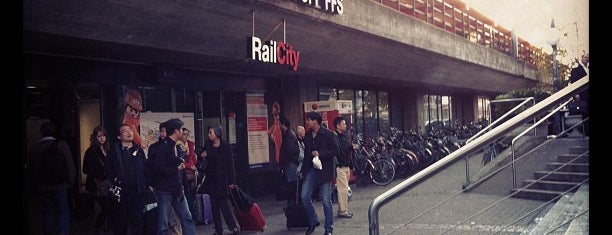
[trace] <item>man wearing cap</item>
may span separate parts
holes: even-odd
[[[324,235],[331,235],[333,231],[333,210],[331,198],[331,183],[335,176],[336,168],[334,158],[338,153],[337,145],[332,132],[329,129],[321,128],[322,117],[319,113],[311,111],[306,114],[309,131],[306,135],[304,141],[305,147],[303,163],[300,174],[304,178],[303,189],[300,196],[308,217],[310,224],[306,231],[306,235],[311,234],[320,223],[318,220],[311,197],[315,187],[319,187],[320,197],[323,204],[325,219],[324,225],[325,231]]]

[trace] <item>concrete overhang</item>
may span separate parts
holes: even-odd
[[[534,70],[523,65],[510,56],[469,41],[370,1],[344,1],[344,15],[334,15],[288,0],[269,0],[253,1],[243,0],[221,1],[192,0],[60,1],[29,0],[24,2],[24,53],[44,54],[146,64],[170,64],[182,69],[250,74],[254,76],[283,78],[288,77],[310,78],[335,82],[353,82],[366,85],[379,85],[383,83],[394,88],[426,88],[433,92],[450,94],[466,91],[477,91],[483,93],[502,93],[516,88],[534,87],[537,83]],[[298,71],[292,71],[288,67],[247,59],[247,39],[254,36],[290,43],[300,54]]]

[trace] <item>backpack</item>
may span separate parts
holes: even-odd
[[[66,165],[65,158],[61,152],[57,148],[59,140],[54,140],[49,146],[42,151],[41,157],[40,176],[43,183],[50,185],[57,185],[61,184],[68,179],[68,170]]]

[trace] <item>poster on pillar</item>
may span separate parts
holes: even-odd
[[[311,111],[319,112],[322,117],[322,121],[321,125],[326,128],[330,129],[331,131],[335,130],[333,123],[334,119],[340,115],[344,117],[350,132],[352,120],[353,105],[351,100],[331,100],[329,101],[320,101],[304,102],[304,114]],[[307,125],[306,118],[304,115],[304,126],[308,132],[309,127]]]
[[[268,125],[267,106],[264,102],[264,93],[247,93],[246,96],[247,118],[248,146],[248,160],[250,169],[261,168],[268,165],[270,152],[269,149]]]
[[[194,128],[194,113],[163,112],[141,112],[140,115],[140,132],[142,147],[148,157],[148,146],[158,141],[160,136],[159,129],[159,124],[173,118],[177,118],[184,122],[184,128],[190,129],[191,134],[187,139],[191,141],[195,141]]]

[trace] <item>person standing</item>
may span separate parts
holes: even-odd
[[[222,215],[228,227],[234,235],[239,234],[239,230],[232,211],[229,204],[229,188],[235,185],[235,174],[232,147],[228,142],[222,139],[223,128],[218,124],[208,128],[208,135],[209,141],[205,145],[205,150],[200,154],[205,160],[207,164],[205,169],[206,173],[206,177],[203,184],[204,192],[210,195],[211,199],[211,206],[215,231],[215,235],[223,235],[223,226],[221,216]]]
[[[95,225],[97,229],[110,230],[111,212],[111,205],[108,199],[108,193],[104,191],[108,189],[108,180],[105,173],[104,164],[106,156],[110,150],[110,144],[107,140],[107,131],[101,126],[97,126],[93,130],[90,136],[90,145],[86,151],[85,151],[83,163],[83,173],[87,175],[86,180],[85,187],[89,194],[93,196],[98,203],[101,209],[100,213],[97,216]]]
[[[299,174],[300,171],[303,163],[304,155],[304,147],[305,149],[304,143],[305,133],[305,128],[302,126],[297,126],[296,130],[296,134],[298,141],[299,150],[298,165],[297,170]]]
[[[325,227],[325,235],[331,235],[333,231],[333,211],[331,197],[331,183],[335,176],[336,168],[334,158],[337,154],[337,145],[332,132],[326,128],[321,128],[322,117],[318,112],[311,111],[306,114],[309,131],[306,135],[304,140],[305,148],[305,154],[301,174],[304,179],[301,194],[301,199],[307,213],[310,224],[306,231],[306,235],[311,234],[320,224],[311,198],[315,187],[319,187],[320,197],[322,201],[325,218],[324,229]]]
[[[155,190],[158,202],[158,207],[159,213],[157,227],[157,235],[167,235],[169,230],[168,224],[171,209],[174,209],[181,223],[182,231],[184,235],[195,235],[195,226],[185,196],[183,180],[185,165],[184,161],[179,157],[176,143],[182,134],[183,121],[177,118],[173,118],[165,122],[165,125],[168,137],[157,144],[149,154],[149,161],[151,167],[147,168],[153,172],[147,173],[153,177],[153,187]]]
[[[582,55],[577,67],[573,68],[570,73],[570,82],[573,83],[586,76],[589,75],[589,67],[590,57],[588,52]],[[589,108],[588,110],[589,102],[589,88],[587,87],[575,96],[575,102],[579,100],[581,104],[584,104],[579,108],[585,109],[581,113],[583,120],[589,117]],[[584,127],[585,125],[584,132],[584,136],[589,136],[589,122],[588,120],[583,123]]]
[[[144,200],[143,202],[144,193],[148,190],[144,171],[146,157],[143,149],[138,145],[133,142],[134,137],[132,129],[126,123],[119,126],[119,133],[117,137],[119,141],[113,145],[108,154],[104,163],[106,175],[113,185],[117,185],[121,187],[120,199],[115,209],[115,213],[113,225],[115,235],[127,234],[129,232],[136,235],[143,234],[144,218],[143,214]]]
[[[338,207],[337,216],[341,218],[352,218],[353,214],[348,211],[348,195],[350,172],[350,167],[352,164],[352,152],[353,148],[348,138],[347,127],[346,120],[341,116],[335,118],[333,123],[335,128],[334,133],[338,146],[337,163],[336,174],[337,172],[336,184],[338,192]]]
[[[29,175],[31,180],[33,193],[32,195],[40,201],[42,220],[43,235],[54,235],[59,234],[66,235],[70,234],[70,211],[68,203],[68,194],[67,190],[73,185],[75,177],[75,168],[70,149],[67,143],[54,138],[56,131],[55,125],[50,122],[46,122],[41,125],[40,129],[41,139],[31,147],[28,156],[28,165],[30,168]],[[42,159],[46,149],[52,147],[56,147],[56,153],[62,155],[66,172],[66,177],[58,183],[50,182],[40,175],[41,169],[45,167]]]
[[[182,150],[185,151],[185,177],[184,184],[186,197],[191,214],[194,216],[196,212],[195,208],[196,204],[196,195],[197,163],[197,159],[195,151],[195,142],[189,140],[190,134],[190,129],[182,127],[182,133],[181,138],[179,142]]]
[[[298,180],[298,174],[297,170],[299,154],[300,149],[298,144],[297,137],[295,133],[290,127],[290,121],[284,116],[280,118],[280,127],[283,134],[282,137],[282,142],[280,150],[281,154],[279,163],[285,174],[285,178],[289,184]]]

